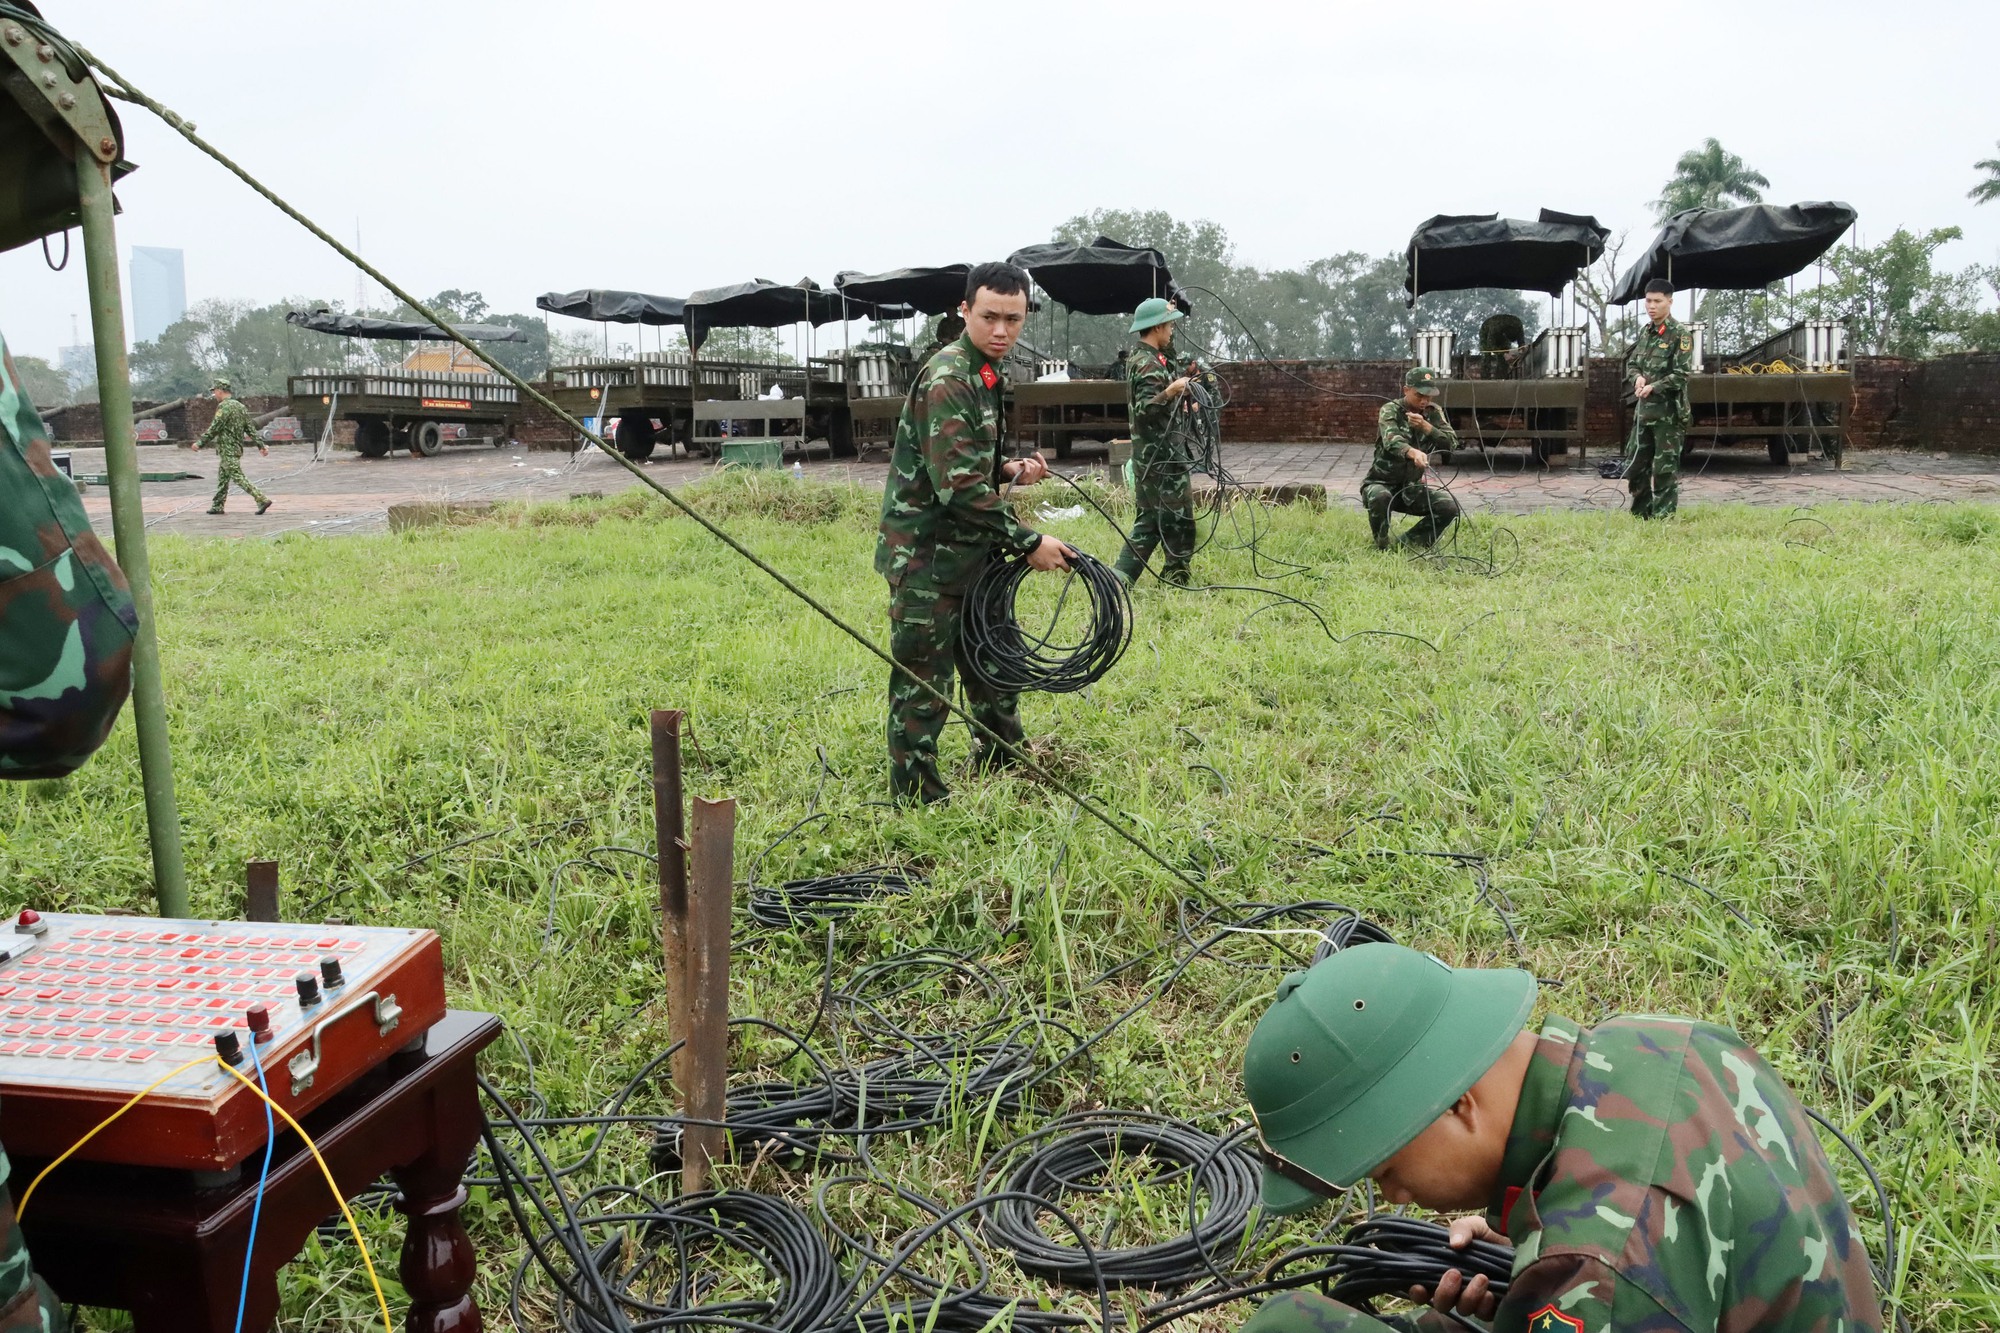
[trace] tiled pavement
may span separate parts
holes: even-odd
[[[269,514],[257,518],[247,497],[235,493],[224,517],[205,515],[215,469],[215,456],[166,445],[140,448],[142,471],[196,471],[203,480],[147,483],[142,490],[149,529],[207,535],[270,536],[292,531],[336,535],[384,530],[390,504],[424,500],[555,499],[583,493],[613,494],[636,483],[604,455],[455,448],[429,459],[401,455],[374,460],[343,452],[315,464],[304,445],[278,445],[269,458],[247,454],[245,471],[276,501]],[[1683,474],[1682,502],[1799,506],[1845,501],[2000,500],[2000,458],[1877,451],[1852,454],[1843,470],[1817,459],[1778,469],[1757,451],[1696,454]],[[1594,466],[1538,468],[1514,451],[1462,458],[1441,472],[1466,507],[1513,514],[1551,508],[1588,509],[1622,504],[1623,484],[1600,479]],[[1323,483],[1337,500],[1354,495],[1372,451],[1357,445],[1227,445],[1224,461],[1246,483]],[[884,463],[806,460],[806,474],[881,485]],[[661,458],[646,466],[649,473],[676,486],[709,473],[707,462]],[[109,530],[109,500],[104,488],[92,485],[85,494],[86,507],[101,530]],[[103,472],[101,450],[73,450],[73,470],[80,475]],[[1074,460],[1059,467],[1098,466]]]

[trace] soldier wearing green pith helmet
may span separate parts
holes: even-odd
[[[258,438],[247,408],[234,398],[231,383],[226,379],[216,379],[210,395],[219,403],[209,428],[192,446],[197,452],[205,444],[214,444],[218,457],[217,485],[208,514],[218,515],[223,513],[230,486],[234,484],[256,500],[258,514],[264,514],[273,504],[247,477],[240,465],[244,443],[255,443],[262,455],[268,456],[269,448]]]
[[[1310,1292],[1288,1292],[1265,1302],[1243,1333],[1355,1333],[1387,1327],[1460,1328],[1456,1315],[1490,1319],[1495,1333],[1702,1333],[1754,1329],[1778,1333],[1881,1330],[1883,1321],[1863,1243],[1805,1111],[1767,1064],[1731,1030],[1689,1019],[1625,1015],[1585,1028],[1557,1016],[1526,1028],[1538,986],[1524,970],[1455,968],[1403,946],[1367,943],[1285,978],[1245,1050],[1244,1081],[1258,1131],[1267,1211],[1298,1212],[1369,1178],[1389,1202],[1463,1214],[1450,1228],[1454,1246],[1504,1232],[1516,1249],[1507,1293],[1497,1300],[1482,1275],[1466,1283],[1456,1270],[1411,1297],[1432,1307],[1412,1322],[1383,1320]]]
[[[1162,581],[1184,586],[1188,583],[1196,536],[1190,489],[1190,459],[1175,450],[1168,427],[1191,381],[1188,373],[1178,373],[1173,346],[1173,326],[1184,314],[1164,299],[1155,297],[1139,304],[1128,330],[1140,337],[1140,344],[1125,359],[1136,515],[1134,525],[1114,570],[1128,586],[1135,583],[1157,545],[1163,555]]]
[[[1421,516],[1400,539],[1407,545],[1429,548],[1460,514],[1458,504],[1446,490],[1424,483],[1430,449],[1450,449],[1458,442],[1454,430],[1435,400],[1442,386],[1436,370],[1418,366],[1405,374],[1403,396],[1383,405],[1378,414],[1378,437],[1374,458],[1359,490],[1377,548],[1391,547],[1391,511]]]

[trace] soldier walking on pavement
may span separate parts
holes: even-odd
[[[1692,335],[1670,315],[1674,289],[1669,282],[1656,278],[1647,284],[1644,301],[1648,319],[1628,363],[1635,400],[1635,420],[1627,455],[1627,476],[1633,514],[1642,518],[1668,517],[1677,511],[1679,463],[1691,415],[1686,394],[1687,378],[1692,368]]]
[[[1177,454],[1168,432],[1172,417],[1190,383],[1190,376],[1173,371],[1173,324],[1184,316],[1166,300],[1155,296],[1139,304],[1128,331],[1138,335],[1142,345],[1125,357],[1136,513],[1133,529],[1115,566],[1116,575],[1129,587],[1137,581],[1157,545],[1163,554],[1162,581],[1187,586],[1196,537],[1190,487],[1190,458]]]
[[[986,262],[971,269],[959,311],[966,331],[926,360],[905,400],[893,443],[874,567],[890,583],[890,654],[903,669],[891,672],[887,734],[893,796],[899,803],[942,801],[950,795],[937,768],[938,741],[949,712],[938,696],[949,697],[955,675],[961,678],[970,715],[1011,747],[1023,737],[1016,695],[994,692],[967,671],[959,623],[964,592],[990,556],[1016,555],[1041,572],[1064,568],[1074,551],[1056,538],[1030,531],[1015,518],[1002,490],[1006,485],[1032,485],[1048,474],[1041,453],[1022,459],[1002,459],[1002,378],[998,367],[1019,337],[1027,312],[1029,276],[1013,265]],[[973,767],[1004,767],[1012,758],[985,735],[974,735]]]
[[[217,378],[210,393],[219,405],[209,428],[192,446],[195,451],[212,442],[218,456],[217,484],[209,514],[222,515],[231,483],[235,484],[257,502],[256,513],[262,515],[273,503],[249,481],[240,464],[245,442],[255,443],[261,455],[268,457],[269,449],[257,436],[247,408],[233,397],[230,381]]]
[[[1460,514],[1459,505],[1447,491],[1427,485],[1422,478],[1429,462],[1427,448],[1454,448],[1458,438],[1435,400],[1440,388],[1436,370],[1418,366],[1405,374],[1403,396],[1384,404],[1378,414],[1378,437],[1373,462],[1359,489],[1377,548],[1388,549],[1391,544],[1391,511],[1422,516],[1403,534],[1402,541],[1409,545],[1429,548]]]
[[[1244,1083],[1257,1129],[1266,1211],[1297,1213],[1370,1178],[1387,1202],[1445,1212],[1486,1211],[1450,1224],[1453,1247],[1505,1233],[1516,1252],[1507,1292],[1496,1300],[1483,1274],[1467,1282],[1456,1268],[1410,1298],[1433,1307],[1412,1321],[1378,1319],[1311,1291],[1275,1295],[1248,1320],[1243,1333],[1359,1333],[1387,1328],[1462,1329],[1455,1316],[1491,1319],[1494,1333],[1705,1333],[1754,1328],[1772,1333],[1879,1332],[1884,1326],[1863,1241],[1805,1111],[1766,1062],[1731,1030],[1692,1019],[1616,1016],[1588,1028],[1551,1015],[1538,1030],[1524,1026],[1536,999],[1536,978],[1520,969],[1456,969],[1418,951],[1380,942],[1345,949],[1282,982],[1245,1048]]]

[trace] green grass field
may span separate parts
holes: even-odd
[[[1968,1330],[2000,1326],[2000,1146],[1996,1146],[2000,946],[2000,517],[1985,509],[1921,507],[1786,512],[1701,507],[1652,528],[1611,513],[1509,519],[1520,549],[1492,579],[1373,552],[1358,508],[1331,511],[1277,510],[1265,521],[1263,551],[1310,567],[1275,586],[1319,603],[1334,634],[1389,628],[1425,638],[1328,638],[1310,616],[1245,593],[1139,592],[1131,651],[1087,696],[1029,697],[1023,710],[1040,759],[1131,817],[1142,838],[1227,900],[1339,899],[1448,962],[1507,964],[1514,954],[1499,919],[1460,864],[1381,851],[1439,850],[1483,855],[1551,1009],[1587,1022],[1613,1011],[1682,1012],[1733,1025],[1870,1154],[1893,1193],[1904,1249],[1892,1285],[1917,1329]],[[1153,971],[1093,987],[1098,971],[1169,939],[1181,885],[1060,799],[1020,779],[965,780],[951,806],[900,815],[881,808],[883,668],[664,504],[630,499],[512,511],[493,524],[380,537],[263,543],[156,539],[154,554],[185,840],[200,913],[240,914],[242,861],[275,856],[298,915],[435,927],[443,934],[453,1003],[503,1014],[534,1058],[536,1085],[555,1114],[592,1111],[663,1046],[665,1023],[650,865],[606,855],[608,871],[563,864],[598,845],[651,846],[646,710],[687,708],[691,791],[739,798],[738,873],[815,798],[828,814],[770,854],[767,881],[893,860],[929,870],[928,888],[848,921],[837,934],[834,972],[927,945],[975,954],[1030,1004],[1092,1029],[1145,992]],[[1277,977],[1266,940],[1230,943],[1040,1097],[1039,1115],[1087,1104],[1191,1115],[1237,1110],[1239,1050]],[[148,865],[132,732],[129,721],[76,778],[0,789],[0,860],[12,904],[76,910],[148,907]],[[874,495],[765,477],[710,482],[688,494],[841,614],[882,639],[886,592],[871,570]],[[818,1007],[825,935],[758,930],[739,912],[733,1010],[806,1027]],[[374,1306],[352,1245],[312,1246],[287,1276],[285,1328],[362,1328]],[[968,1197],[984,1128],[973,1116],[950,1132],[876,1145],[882,1166],[947,1203]],[[472,1208],[489,1327],[505,1327],[505,1288],[522,1244],[499,1201],[479,1191]],[[584,1184],[644,1178],[647,1135],[618,1130]],[[1876,1253],[1882,1229],[1863,1175],[1828,1141]],[[523,1055],[505,1039],[486,1061],[495,1083],[526,1096]],[[1250,582],[1248,554],[1210,549],[1197,570],[1212,581]],[[1108,558],[1116,539],[1090,514],[1051,529]],[[377,1265],[392,1279],[400,1218],[367,1223]],[[804,1198],[811,1181],[764,1163],[749,1183]],[[1249,1313],[1241,1304],[1202,1320],[1226,1328]]]

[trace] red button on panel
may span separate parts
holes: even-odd
[[[127,1050],[124,1057],[126,1061],[135,1063],[143,1062],[152,1058],[153,1052],[149,1050],[139,1049],[137,1050]]]
[[[46,1053],[50,1058],[72,1058],[78,1049],[74,1044],[64,1043],[50,1047]]]

